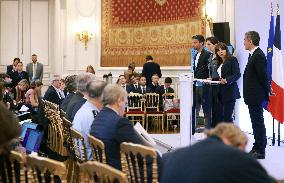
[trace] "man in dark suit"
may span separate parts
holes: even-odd
[[[29,78],[27,72],[23,71],[23,64],[22,62],[18,62],[16,66],[16,71],[13,72],[11,77],[12,81],[12,85],[15,87],[17,86],[19,82],[23,79],[27,79],[25,80],[29,81]]]
[[[194,83],[193,92],[193,97],[192,126],[192,131],[193,135],[195,133],[196,123],[196,113],[198,116],[201,106],[201,104],[206,120],[205,128],[210,128],[211,126],[211,115],[210,98],[209,85],[204,85],[204,84],[200,82],[196,82]],[[196,35],[192,37],[192,41],[193,47],[197,52],[193,59],[194,61],[192,67],[192,68],[194,72],[194,78],[199,79],[205,79],[209,78],[209,71],[208,66],[211,53],[207,51],[204,48],[204,44],[205,40],[203,36],[201,35]]]
[[[165,84],[158,87],[157,88],[155,92],[155,93],[159,94],[159,107],[162,112],[163,110],[163,99],[164,99],[163,95],[167,93],[174,93],[174,89],[170,87],[172,83],[172,79],[170,77],[166,77],[164,83]]]
[[[90,130],[90,134],[95,137],[103,141],[105,145],[106,159],[108,164],[115,168],[120,170],[122,169],[121,165],[120,152],[120,144],[124,142],[130,142],[150,146],[150,144],[141,136],[135,131],[132,124],[128,119],[123,117],[125,108],[125,104],[127,103],[127,93],[124,89],[117,85],[113,84],[108,84],[105,88],[103,92],[103,99],[105,107],[103,108],[94,120]]]
[[[146,85],[146,78],[145,76],[141,76],[139,80],[139,85],[137,89],[135,90],[139,93],[142,94],[151,93],[152,91],[150,87]]]
[[[52,83],[48,88],[44,96],[44,100],[45,100],[49,101],[58,105],[61,105],[62,101],[63,101],[63,97],[61,96],[59,91],[60,87],[60,77],[58,75],[54,75],[52,79],[51,78],[51,83]]]
[[[155,92],[156,90],[159,86],[159,78],[158,74],[153,74],[152,77],[152,81],[150,85],[148,86],[151,88],[152,92]]]
[[[64,99],[60,107],[61,107],[62,110],[65,111],[67,110],[67,107],[70,101],[75,94],[77,90],[77,88],[76,75],[70,75],[72,76],[67,76],[65,79],[66,85],[67,95]]]
[[[262,50],[258,47],[259,45],[260,38],[258,33],[254,31],[250,31],[245,34],[244,43],[245,49],[250,51],[248,62],[245,69],[243,79],[243,92],[244,102],[248,105],[253,131],[255,142],[253,147],[250,152],[255,158],[260,159],[265,159],[265,150],[267,142],[266,136],[266,132],[263,115],[262,103],[269,100],[269,96],[270,88],[268,83],[267,70],[267,61],[265,55]]]
[[[13,73],[16,69],[17,63],[21,61],[20,60],[19,58],[14,58],[13,63],[12,65],[8,65],[7,68],[6,74],[8,74],[11,78]]]
[[[146,77],[146,81],[147,85],[150,85],[151,81],[151,76],[152,78],[153,74],[157,74],[159,77],[160,79],[162,75],[161,72],[160,67],[161,66],[157,63],[153,61],[153,57],[151,55],[147,55],[149,56],[146,56],[146,62],[143,66],[142,73],[142,75]]]
[[[243,151],[247,142],[247,137],[240,129],[232,124],[226,123],[219,123],[216,128],[207,132],[208,138],[197,143],[191,146],[179,149],[172,153],[163,156],[163,170],[162,172],[161,183],[180,183],[184,182],[193,183],[232,183],[230,182],[238,183],[242,183],[246,182],[251,183],[270,183],[272,182],[269,176],[265,170],[260,164],[260,163]]]
[[[70,121],[73,121],[74,117],[77,112],[86,101],[86,97],[83,97],[88,95],[87,92],[87,84],[95,79],[94,75],[90,73],[83,73],[85,74],[78,75],[77,78],[77,90],[75,94],[70,100],[70,101],[67,106],[66,111],[67,116]]]

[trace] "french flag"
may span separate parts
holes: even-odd
[[[272,117],[278,121],[278,122],[283,123],[284,121],[284,77],[283,60],[281,50],[281,39],[280,20],[280,16],[279,11],[278,9],[278,14],[276,18],[276,22],[274,39],[273,50],[272,62],[269,63],[272,64],[271,92],[272,94],[269,99],[270,99],[267,109],[271,113]]]

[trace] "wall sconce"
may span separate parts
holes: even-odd
[[[205,16],[201,18],[202,24],[204,25],[205,31],[205,36],[209,36],[207,35],[206,34],[206,29],[208,25],[211,35],[213,35],[213,19],[206,14],[205,15]]]
[[[88,41],[90,41],[93,37],[92,38],[92,33],[90,33],[87,31],[81,31],[83,32],[78,32],[77,34],[78,40],[84,43],[85,49],[86,51],[87,49],[87,45]]]

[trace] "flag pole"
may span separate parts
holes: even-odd
[[[280,122],[278,122],[278,146],[280,146],[280,136],[281,138],[280,133]]]
[[[273,124],[272,122],[273,126],[273,131],[272,142],[272,146],[276,145],[275,144],[275,120],[273,117]],[[271,16],[273,16],[273,5],[272,1],[270,2],[271,6]]]
[[[273,132],[272,145],[273,147],[275,144],[275,128],[274,117],[273,120]]]

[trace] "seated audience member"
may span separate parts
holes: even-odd
[[[138,93],[142,94],[151,93],[152,91],[150,87],[148,86],[146,86],[146,77],[145,76],[141,76],[139,81],[139,85],[138,90],[137,88]]]
[[[172,83],[172,79],[170,77],[166,77],[164,83],[164,85],[158,86],[155,92],[156,93],[160,94],[159,95],[160,110],[163,110],[163,104],[164,100],[163,102],[164,98],[163,95],[169,93],[174,93],[174,89],[170,87]]]
[[[120,75],[119,78],[120,82],[120,86],[128,93],[132,92],[131,91],[131,89],[130,84],[129,86],[126,82],[126,79],[124,75]]]
[[[5,76],[10,77],[6,74],[0,74],[2,75],[0,79],[0,90],[1,92],[0,101],[4,103],[8,109],[12,110],[16,109],[15,108],[14,102],[11,96],[11,88],[12,86],[11,81],[6,79]]]
[[[88,65],[86,69],[86,72],[89,73],[94,74],[95,76],[95,71],[92,65]]]
[[[11,94],[13,95],[13,100],[15,100],[17,104],[24,103],[25,101],[25,93],[29,87],[29,85],[28,80],[24,79],[20,81],[16,87],[11,90]]]
[[[176,151],[163,156],[163,169],[161,181],[163,183],[188,182],[193,183],[201,183],[205,182],[216,183],[231,183],[229,182],[240,183],[248,182],[251,183],[269,183],[271,180],[264,168],[260,164],[260,163],[243,151],[247,143],[247,137],[237,126],[230,124],[220,123],[213,129],[206,132],[208,138],[190,146],[176,150]]]
[[[62,103],[61,106],[60,106],[63,111],[66,111],[67,107],[67,106],[74,95],[75,95],[77,88],[76,75],[70,75],[72,76],[67,76],[65,79],[65,83],[66,87],[65,88],[67,92],[66,94],[67,94]]]
[[[27,79],[25,80],[29,81],[29,79],[28,75],[26,71],[23,71],[23,64],[22,62],[18,62],[16,66],[16,72],[15,70],[11,76],[12,82],[12,84],[14,87],[17,86],[18,82],[22,80],[23,79]]]
[[[152,78],[152,82],[153,83],[149,84],[149,88],[150,87],[152,92],[155,92],[157,88],[159,85],[159,78],[158,74],[153,74]]]
[[[76,93],[71,99],[68,105],[67,106],[66,112],[67,116],[70,121],[73,121],[74,117],[75,116],[77,112],[86,101],[87,96],[87,94],[88,96],[86,87],[88,83],[89,83],[95,79],[95,77],[93,74],[89,73],[83,73],[85,74],[78,75],[76,80],[77,84],[77,89]]]
[[[66,97],[67,93],[66,88],[65,79],[60,79],[60,90],[59,91],[63,99]]]
[[[135,93],[139,93],[138,88],[139,90],[139,86],[140,74],[136,74],[132,80],[132,84],[129,85],[128,93],[132,93],[130,92]]]
[[[41,94],[41,89],[43,85],[43,83],[41,81],[37,80],[38,81],[33,81],[30,85],[30,89],[27,91],[25,96],[26,96],[25,102],[26,104],[30,104],[32,108],[37,108],[39,104],[39,98]]]
[[[0,127],[1,125],[0,132],[0,157],[8,153],[10,149],[10,147],[12,140],[19,137],[21,133],[21,130],[20,125],[16,116],[10,111],[7,108],[3,103],[0,103]]]
[[[102,103],[102,93],[107,83],[102,81],[91,81],[87,86],[87,94],[88,92],[87,100],[77,112],[74,118],[72,127],[78,131],[81,132],[84,137],[85,141],[86,148],[87,154],[87,159],[91,160],[92,158],[92,152],[90,146],[88,142],[88,136],[90,132],[91,126],[95,118],[103,106]]]
[[[56,104],[59,105],[62,103],[63,99],[63,97],[61,95],[59,89],[60,91],[60,76],[58,75],[54,75],[51,80],[51,84],[48,88],[44,96],[44,100],[46,100]]]
[[[14,58],[13,60],[13,64],[12,65],[8,65],[7,68],[6,74],[10,76],[10,78],[15,70],[16,72],[16,67],[18,62],[20,62],[20,59],[18,58]]]
[[[128,119],[123,117],[126,103],[127,103],[127,93],[124,89],[117,85],[110,84],[105,87],[103,94],[103,103],[105,107],[103,108],[94,120],[90,130],[90,134],[95,137],[103,141],[105,145],[107,163],[113,167],[120,170],[122,169],[121,165],[120,152],[120,144],[123,142],[130,142],[138,144],[149,145],[134,129],[132,123]]]

